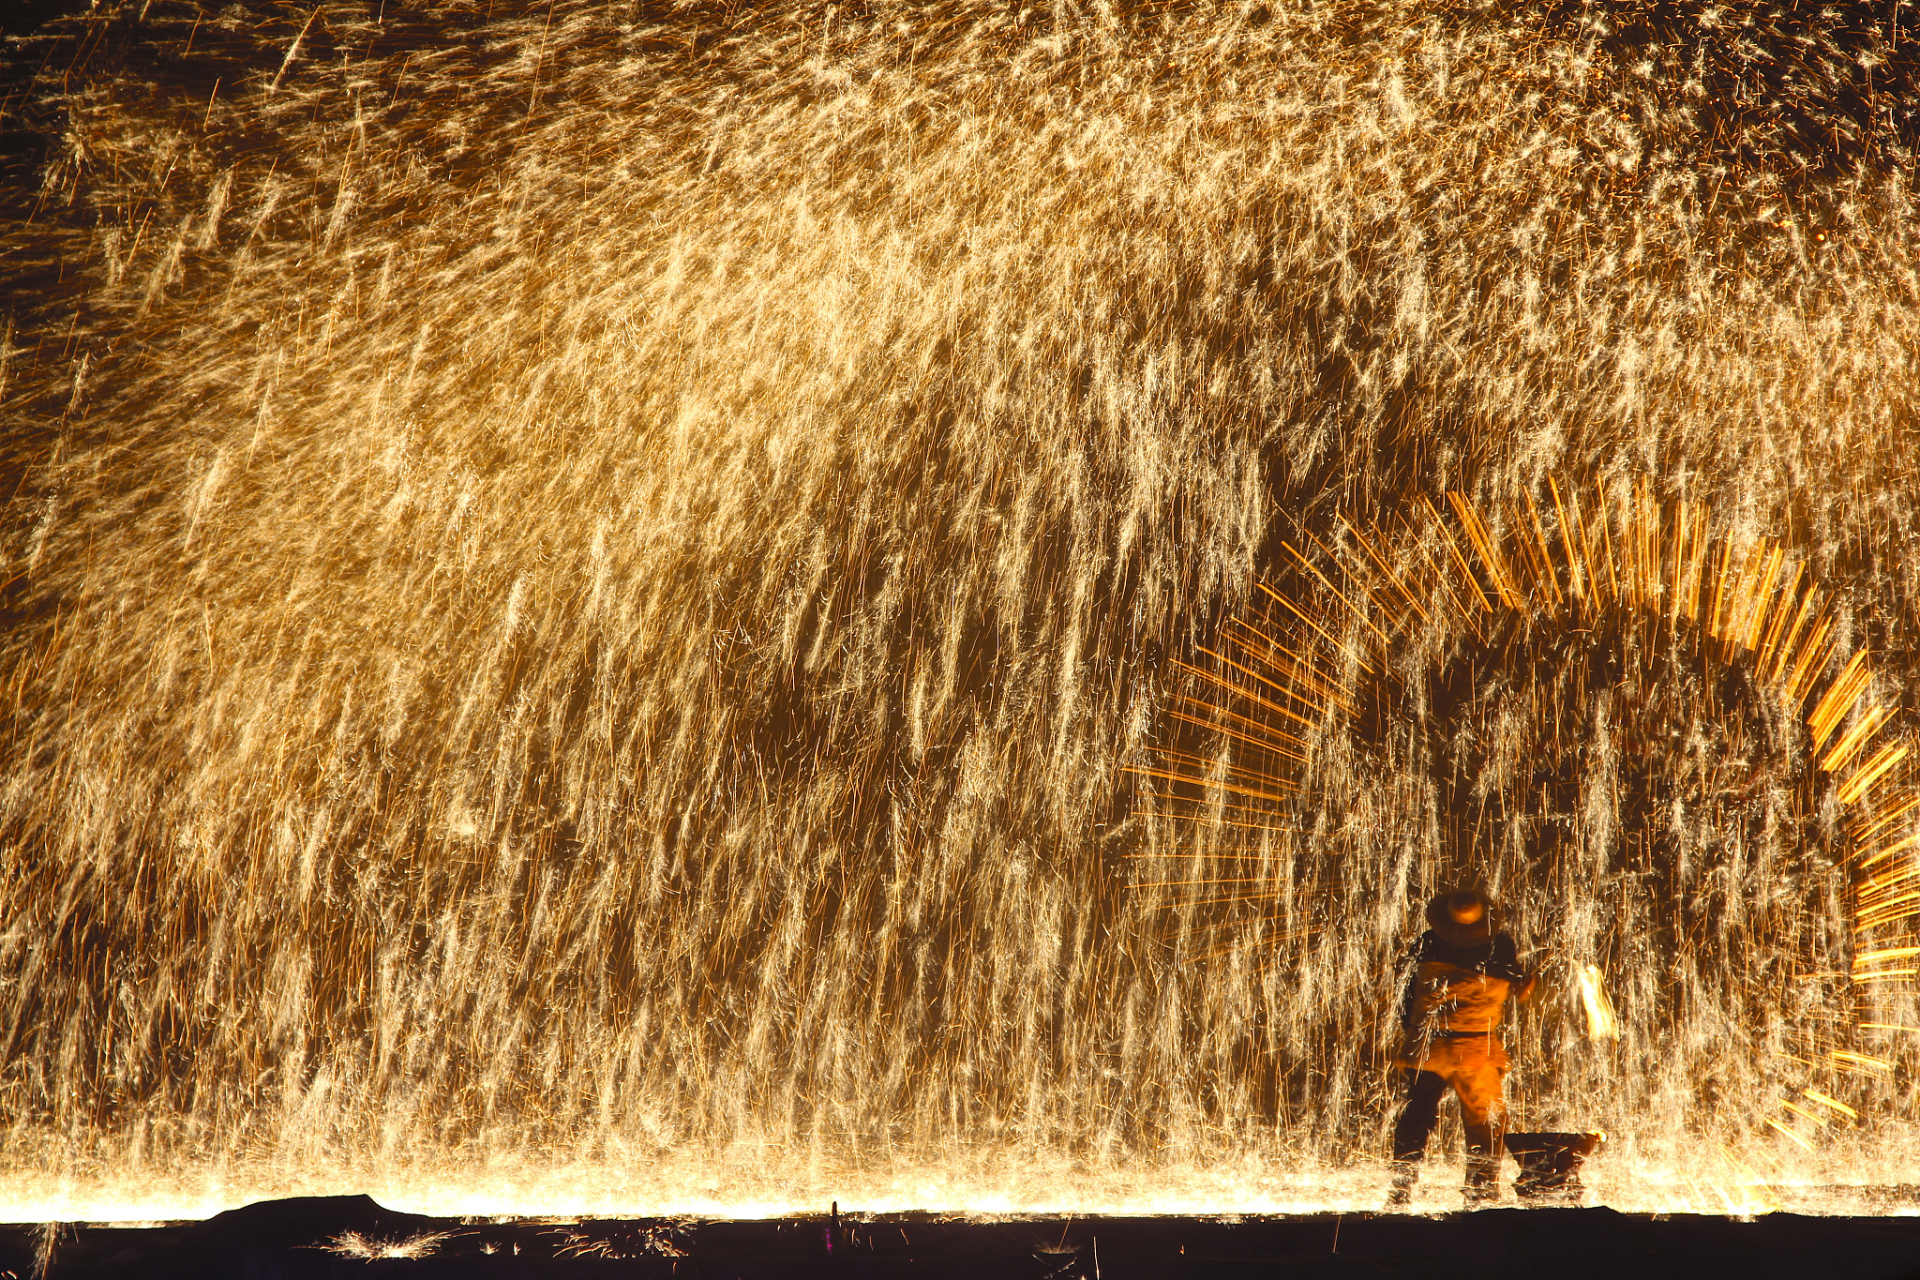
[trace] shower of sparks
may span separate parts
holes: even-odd
[[[1902,1027],[1879,1019],[1912,1011],[1920,960],[1920,807],[1910,733],[1864,645],[1848,652],[1836,624],[1836,597],[1808,576],[1804,556],[1771,539],[1722,536],[1699,504],[1657,505],[1644,482],[1598,498],[1548,478],[1545,497],[1489,512],[1457,490],[1440,506],[1424,500],[1390,532],[1343,518],[1330,541],[1283,542],[1291,586],[1260,582],[1256,610],[1227,620],[1209,666],[1184,667],[1198,691],[1176,701],[1161,765],[1137,767],[1146,812],[1189,821],[1189,837],[1146,859],[1135,891],[1172,914],[1167,935],[1198,960],[1232,954],[1287,965],[1307,951],[1294,912],[1301,855],[1340,853],[1324,824],[1357,795],[1372,805],[1368,772],[1402,787],[1425,766],[1454,772],[1400,828],[1418,863],[1380,908],[1407,916],[1425,895],[1462,880],[1502,885],[1535,942],[1597,937],[1628,967],[1637,1007],[1623,1027],[1597,964],[1573,962],[1574,987],[1590,1041],[1633,1041],[1610,1086],[1640,1095],[1638,1115],[1589,1079],[1586,1097],[1551,1079],[1544,1106],[1604,1108],[1631,1132],[1652,1120],[1641,1076],[1744,1076],[1746,1088],[1687,1118],[1696,1126],[1740,1115],[1804,1151],[1867,1106],[1887,1112],[1895,1061],[1867,1048]],[[1701,933],[1720,935],[1713,971],[1684,971]],[[1670,785],[1631,797],[1622,777],[1665,767]],[[1715,908],[1689,913],[1684,897],[1716,894]],[[1850,918],[1837,930],[1820,916],[1842,901]],[[1658,863],[1694,859],[1705,879]],[[1806,846],[1832,828],[1831,857]],[[1650,896],[1634,880],[1670,886]],[[1447,687],[1461,669],[1472,687]]]
[[[1914,428],[1920,367],[1914,10],[1909,0],[1540,3],[735,3],[575,0],[102,0],[40,32],[0,37],[6,311],[0,315],[0,974],[0,1201],[41,1220],[211,1209],[273,1192],[368,1190],[432,1210],[775,1212],[820,1204],[1192,1211],[1378,1205],[1391,1102],[1380,1037],[1409,905],[1448,869],[1420,852],[1444,838],[1494,847],[1522,932],[1608,974],[1622,1034],[1543,1056],[1571,1021],[1529,1013],[1517,1105],[1619,1133],[1597,1173],[1610,1204],[1718,1207],[1761,1179],[1920,1181],[1899,1094],[1919,1052],[1910,938],[1920,901],[1897,635],[1920,615]],[[1647,710],[1552,683],[1594,632],[1625,667],[1730,675],[1731,717],[1704,684]],[[1617,825],[1613,782],[1662,796],[1667,826]],[[1487,654],[1513,640],[1545,679],[1536,696]],[[1660,774],[1635,773],[1635,741],[1657,732]],[[1766,512],[1791,521],[1790,547],[1752,536]]]

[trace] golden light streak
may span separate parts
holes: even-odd
[[[1556,478],[1550,475],[1548,481],[1555,508],[1559,534],[1569,575],[1571,592],[1575,599],[1584,601],[1589,597],[1584,583],[1589,575],[1585,570],[1584,537],[1580,543],[1580,548],[1577,552],[1573,534],[1577,526],[1569,520],[1568,505],[1564,504]],[[1578,508],[1575,504],[1573,520],[1578,521]]]
[[[1878,851],[1863,859],[1858,859],[1859,865],[1863,870],[1920,845],[1920,833],[1916,833]],[[1915,872],[1916,865],[1910,861],[1907,867],[1888,872],[1867,882],[1871,886],[1903,879]]]
[[[1530,549],[1538,557],[1533,560],[1534,575],[1537,582],[1545,586],[1554,607],[1558,608],[1565,599],[1559,588],[1550,551],[1538,508],[1529,492],[1526,496],[1526,505],[1531,521],[1531,530],[1534,536],[1534,541]]]
[[[1480,612],[1492,612],[1493,605],[1479,584],[1476,574],[1431,500],[1422,495],[1421,500],[1430,522],[1429,526],[1440,539],[1460,574],[1459,579],[1472,594],[1471,598],[1478,601]]]
[[[1846,1104],[1823,1093],[1807,1087],[1803,1092],[1803,1096],[1818,1104],[1856,1121],[1859,1117],[1859,1112]]]
[[[1336,651],[1347,656],[1362,670],[1370,674],[1375,674],[1374,669],[1350,646],[1333,638],[1330,634],[1289,599],[1277,593],[1265,583],[1257,583],[1259,589],[1309,627]]]
[[[1764,1123],[1787,1137],[1800,1146],[1810,1152],[1814,1150],[1813,1144],[1804,1137],[1770,1117],[1764,1117]]]
[[[1825,1118],[1796,1104],[1792,1101],[1784,1100],[1780,1104],[1783,1108],[1807,1119],[1821,1129],[1826,1128],[1828,1123]]]
[[[1856,969],[1863,965],[1879,963],[1886,960],[1920,956],[1920,947],[1898,947],[1875,950],[1863,953],[1857,956],[1854,961]]]
[[[1789,706],[1800,706],[1810,693],[1816,676],[1828,653],[1826,641],[1834,625],[1831,617],[1823,614],[1815,620],[1813,629],[1803,643],[1788,679],[1783,686],[1783,699]],[[1821,745],[1816,741],[1815,750]]]
[[[1808,620],[1817,613],[1818,592],[1809,587],[1795,612],[1794,622],[1775,653],[1773,662],[1768,672],[1768,679],[1776,684],[1781,683],[1789,657],[1794,651],[1795,643]]]
[[[1175,696],[1175,701],[1188,707],[1197,708],[1211,715],[1218,716],[1256,732],[1263,748],[1280,755],[1305,761],[1306,757],[1300,754],[1307,746],[1305,740],[1272,724],[1191,695],[1182,693]]]
[[[1339,518],[1341,523],[1348,531],[1354,542],[1360,547],[1378,575],[1393,586],[1403,602],[1425,623],[1432,623],[1432,616],[1376,551],[1371,542],[1343,513]]]
[[[1897,743],[1886,747],[1840,787],[1836,797],[1841,805],[1856,803],[1864,793],[1909,755],[1911,748],[1909,743]]]
[[[1833,772],[1844,766],[1865,742],[1867,736],[1891,715],[1891,710],[1882,706],[1876,705],[1867,709],[1855,724],[1818,763],[1822,771]]]
[[[1773,611],[1773,620],[1758,654],[1757,667],[1771,679],[1778,680],[1778,658],[1782,630],[1790,616],[1799,616],[1795,606],[1800,585],[1806,567],[1803,562],[1794,564],[1793,573],[1779,597],[1778,605]],[[1787,643],[1792,643],[1789,635]]]
[[[1851,838],[1854,844],[1863,844],[1881,831],[1920,809],[1920,793],[1908,797],[1904,803],[1895,808],[1889,809],[1876,816],[1869,822],[1854,826]]]
[[[1271,737],[1253,734],[1219,723],[1220,717],[1206,718],[1191,715],[1176,709],[1170,709],[1168,715],[1174,719],[1200,728],[1213,729],[1235,739],[1288,759],[1303,763],[1308,759],[1304,754],[1277,746]]]
[[[1833,730],[1865,691],[1870,675],[1867,665],[1867,654],[1864,649],[1855,653],[1828,691],[1818,702],[1808,719],[1815,751],[1820,750]]]
[[[1256,799],[1284,801],[1286,797],[1282,794],[1211,780],[1207,778],[1184,775],[1142,766],[1124,766],[1125,770],[1136,775],[1168,781],[1181,782]]]
[[[1289,680],[1298,683],[1322,699],[1335,701],[1349,710],[1353,709],[1353,693],[1327,673],[1320,672],[1311,660],[1303,658],[1271,638],[1242,617],[1229,620],[1229,627],[1237,627],[1251,635],[1268,647],[1269,652],[1260,658]]]
[[[1446,496],[1503,602],[1509,608],[1517,611],[1524,608],[1526,601],[1513,581],[1509,566],[1494,544],[1492,536],[1464,495],[1449,490]]]
[[[1366,611],[1360,609],[1328,579],[1311,561],[1289,542],[1283,540],[1282,548],[1289,553],[1300,566],[1304,568],[1325,586],[1330,594],[1343,605],[1384,644],[1390,643],[1388,636],[1375,623]]]
[[[1207,679],[1223,690],[1249,697],[1255,703],[1308,728],[1314,727],[1316,722],[1280,705],[1244,686],[1235,684],[1221,676],[1176,661],[1173,665]],[[1306,705],[1310,705],[1289,689],[1214,651],[1202,647],[1199,651],[1226,666],[1245,674]]]

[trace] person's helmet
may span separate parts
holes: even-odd
[[[1483,890],[1469,888],[1451,891],[1437,896],[1428,904],[1425,914],[1427,923],[1444,941],[1457,946],[1474,946],[1488,942],[1493,934],[1493,902]]]

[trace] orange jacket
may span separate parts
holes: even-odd
[[[1402,1002],[1402,1025],[1409,1038],[1485,1034],[1496,1031],[1507,996],[1517,983],[1525,993],[1531,977],[1520,967],[1512,937],[1502,931],[1478,946],[1463,947],[1447,942],[1430,929],[1423,934],[1408,958],[1410,974]]]

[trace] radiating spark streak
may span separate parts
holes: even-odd
[[[1289,787],[1296,785],[1292,779],[1244,764],[1192,754],[1172,747],[1164,747],[1158,752],[1169,763],[1190,765],[1201,771],[1195,775],[1197,785],[1209,786],[1216,770],[1221,772],[1226,780],[1250,781],[1278,786]]]
[[[1886,707],[1876,704],[1863,713],[1854,726],[1846,732],[1819,762],[1819,769],[1828,772],[1835,772],[1851,760],[1873,731],[1891,715],[1891,711]]]
[[[1876,901],[1885,899],[1903,884],[1920,876],[1920,862],[1909,860],[1903,864],[1862,882],[1857,897],[1861,909],[1870,909]]]
[[[1539,511],[1532,495],[1529,491],[1525,496],[1525,503],[1531,519],[1531,528],[1535,539],[1534,548],[1537,553],[1535,569],[1537,579],[1543,584],[1556,609],[1566,601],[1559,587],[1551,554]]]
[[[1279,754],[1305,761],[1305,755],[1295,753],[1306,751],[1306,741],[1264,722],[1187,694],[1176,695],[1176,702],[1185,706],[1197,708],[1243,726],[1253,735],[1254,740],[1264,745],[1269,741],[1287,744],[1283,747],[1271,747]]]
[[[1699,622],[1700,596],[1706,580],[1706,568],[1711,542],[1708,529],[1707,514],[1703,508],[1695,507],[1694,544],[1687,570],[1686,593],[1686,615],[1690,622]]]
[[[1476,574],[1431,500],[1422,495],[1421,502],[1428,516],[1429,526],[1440,539],[1460,573],[1460,579],[1473,594],[1472,598],[1478,600],[1481,612],[1490,612],[1494,607],[1480,586]]]
[[[1717,568],[1713,575],[1711,602],[1706,630],[1708,635],[1718,637],[1724,634],[1723,623],[1726,609],[1729,572],[1733,554],[1732,545],[1723,543],[1716,548],[1715,560]]]
[[[1342,592],[1302,553],[1289,542],[1283,540],[1282,547],[1304,568],[1323,584],[1329,593],[1344,606],[1385,645],[1391,645],[1389,637],[1378,626],[1367,612],[1360,609]]]
[[[1870,675],[1867,666],[1867,653],[1863,648],[1855,654],[1816,705],[1808,721],[1813,737],[1813,749],[1819,752],[1833,730],[1865,691]]]
[[[1259,705],[1308,728],[1316,727],[1316,722],[1276,703],[1246,686],[1237,685],[1217,674],[1176,661],[1173,665],[1209,680],[1218,687],[1244,696]],[[1249,676],[1289,697],[1299,698],[1285,687],[1211,650],[1200,648],[1199,652]]]
[[[1138,766],[1126,766],[1127,771],[1137,775],[1184,783],[1226,793],[1279,802],[1286,799],[1284,794],[1244,787],[1238,785]]]
[[[1794,663],[1790,676],[1783,686],[1785,701],[1792,706],[1802,705],[1810,692],[1812,683],[1827,656],[1827,638],[1833,627],[1832,617],[1822,614],[1815,622]],[[1821,744],[1816,741],[1814,749],[1818,750]]]
[[[1757,655],[1756,665],[1764,668],[1763,630],[1770,631],[1766,626],[1770,617],[1779,618],[1781,611],[1773,607],[1779,582],[1779,576],[1785,553],[1784,547],[1775,547],[1771,553],[1768,564],[1757,587],[1752,612],[1752,618],[1745,644],[1746,648]]]
[[[1207,719],[1191,715],[1176,708],[1169,708],[1169,718],[1201,728],[1213,729],[1234,739],[1258,748],[1297,762],[1306,763],[1307,755],[1280,746],[1267,736],[1257,736],[1229,726],[1219,724],[1216,719]]]
[[[1400,578],[1377,552],[1368,538],[1364,536],[1356,526],[1342,514],[1339,518],[1341,523],[1348,531],[1353,540],[1361,549],[1377,573],[1393,587],[1407,607],[1411,608],[1423,623],[1432,623],[1432,616],[1420,603],[1412,591],[1407,588]]]
[[[1904,803],[1895,808],[1888,809],[1877,816],[1869,823],[1856,825],[1851,834],[1851,841],[1857,845],[1864,844],[1887,827],[1895,824],[1920,807],[1920,793],[1908,797]]]
[[[1448,491],[1446,496],[1503,602],[1508,608],[1517,611],[1524,607],[1524,598],[1512,580],[1510,568],[1495,546],[1491,535],[1465,496],[1455,491]]]
[[[1584,556],[1576,552],[1568,512],[1555,477],[1548,475],[1549,488],[1556,512],[1557,526],[1569,577],[1569,589],[1574,598],[1584,602],[1589,597],[1585,585],[1587,575],[1584,571]]]
[[[1792,575],[1779,595],[1778,604],[1772,611],[1773,621],[1757,654],[1756,666],[1759,671],[1766,673],[1769,680],[1777,679],[1777,656],[1783,628],[1794,614],[1799,588],[1806,569],[1804,562],[1794,564]]]
[[[1228,625],[1237,627],[1258,639],[1269,648],[1270,653],[1261,656],[1290,681],[1294,681],[1323,700],[1336,701],[1349,710],[1353,709],[1353,693],[1328,676],[1324,676],[1314,668],[1312,663],[1289,650],[1244,619],[1231,619]]]
[[[1403,527],[1414,540],[1414,549],[1449,606],[1452,615],[1464,621],[1476,641],[1484,643],[1485,637],[1478,614],[1453,588],[1453,575],[1446,573],[1429,551],[1429,540],[1422,537],[1409,519],[1402,517]],[[1423,500],[1425,509],[1431,519],[1438,519],[1437,513],[1431,503]],[[1471,573],[1468,569],[1469,583],[1478,591],[1477,584],[1471,584]],[[1442,529],[1440,539],[1445,542],[1447,536]],[[1486,607],[1484,593],[1478,597]]]
[[[1892,959],[1901,959],[1920,955],[1920,947],[1896,947],[1876,950],[1860,954],[1854,961],[1855,967],[1883,962]]]
[[[1621,595],[1617,558],[1612,547],[1610,503],[1603,497],[1599,502],[1594,524],[1600,532],[1602,554],[1601,558],[1608,571],[1609,600],[1618,601]]]
[[[1869,1073],[1880,1074],[1890,1074],[1894,1068],[1892,1063],[1879,1057],[1846,1050],[1830,1050],[1827,1055],[1836,1065],[1846,1069],[1859,1069]]]
[[[1916,833],[1875,852],[1870,856],[1859,860],[1859,865],[1863,869],[1880,863],[1920,844],[1920,833]],[[1890,883],[1913,874],[1915,869],[1910,863],[1908,868],[1895,872],[1883,873],[1885,882]],[[1871,885],[1879,882],[1881,878],[1866,883]]]
[[[1768,539],[1760,538],[1749,544],[1729,578],[1725,613],[1717,635],[1724,647],[1724,658],[1729,660],[1745,646],[1745,639],[1755,604],[1754,594],[1758,577],[1769,550]],[[1732,549],[1729,545],[1729,566],[1733,564]]]
[[[1842,1102],[1812,1088],[1805,1088],[1802,1092],[1803,1096],[1816,1103],[1855,1120],[1859,1119],[1859,1112]]]
[[[1827,1119],[1789,1100],[1782,1100],[1780,1104],[1783,1108],[1807,1119],[1820,1128],[1825,1129],[1828,1124]]]
[[[1817,611],[1818,592],[1809,587],[1795,612],[1794,622],[1778,648],[1767,679],[1776,684],[1780,684],[1790,655],[1794,652],[1794,645],[1807,622]]]
[[[1788,1127],[1770,1117],[1764,1117],[1764,1123],[1784,1135],[1797,1144],[1809,1151],[1813,1151],[1814,1147],[1812,1143]]]
[[[1910,754],[1910,743],[1890,744],[1864,766],[1840,788],[1836,798],[1840,804],[1851,804],[1857,802],[1865,792]]]
[[[1276,592],[1265,583],[1257,583],[1259,589],[1305,624],[1337,651],[1346,655],[1362,670],[1370,675],[1375,674],[1374,668],[1364,660],[1360,654],[1350,646],[1333,638],[1329,633],[1290,600]]]
[[[1877,904],[1870,909],[1861,911],[1856,917],[1856,933],[1864,933],[1893,922],[1920,914],[1920,894],[1906,893]]]

